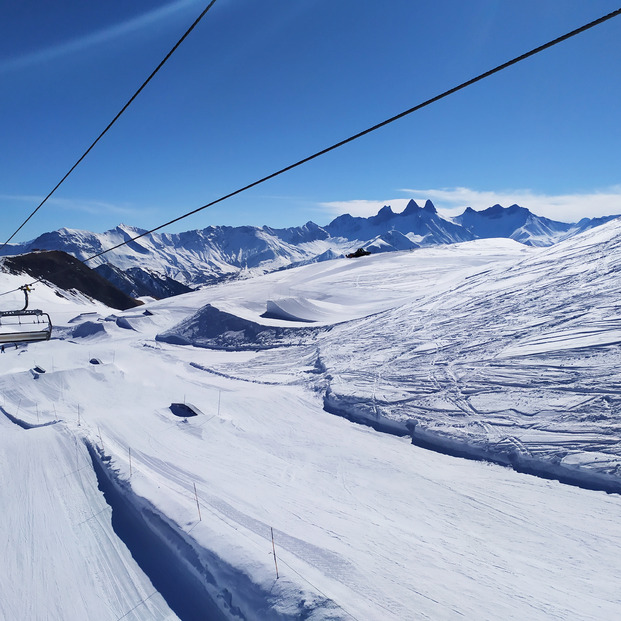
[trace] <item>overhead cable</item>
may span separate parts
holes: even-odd
[[[0,247],[0,252],[41,208],[85,158],[100,140],[111,128],[168,60],[181,44],[198,24],[215,3],[216,0],[211,1],[153,71],[112,120],[57,184],[31,213],[4,243]]]
[[[229,193],[145,232],[85,259],[84,263],[90,261],[136,240],[153,233],[248,190],[341,147],[430,105],[482,80],[564,41],[611,19],[621,14],[620,8],[604,16],[570,32],[531,50],[448,90],[383,121],[317,152],[262,178]]]

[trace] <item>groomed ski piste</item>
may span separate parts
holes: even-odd
[[[0,468],[3,485],[1,619],[173,619],[318,620],[491,619],[612,619],[621,617],[621,528],[620,346],[621,342],[621,222],[614,221],[550,248],[529,248],[512,241],[494,239],[351,259],[338,259],[215,286],[120,312],[42,284],[36,286],[31,305],[49,312],[55,327],[51,341],[7,348],[0,356]],[[3,291],[23,285],[27,277],[0,274]],[[2,297],[3,309],[21,300]]]

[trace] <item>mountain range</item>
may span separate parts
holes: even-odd
[[[87,264],[131,297],[149,296],[161,298],[186,292],[196,287],[233,278],[243,277],[340,257],[361,246],[372,253],[415,249],[421,247],[462,242],[485,238],[509,238],[529,246],[549,246],[617,217],[585,218],[574,224],[556,221],[535,215],[526,208],[515,205],[506,208],[498,205],[478,212],[469,207],[460,215],[452,219],[441,217],[429,199],[422,207],[411,199],[403,212],[395,213],[387,204],[374,216],[366,218],[343,214],[324,227],[309,221],[303,226],[286,228],[213,226],[176,234],[148,234]],[[22,254],[39,250],[62,250],[82,260],[146,232],[124,224],[101,234],[65,228],[43,234],[32,241],[7,246],[1,254],[7,255]]]

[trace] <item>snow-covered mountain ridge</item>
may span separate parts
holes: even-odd
[[[323,228],[311,221],[302,226],[286,228],[212,226],[176,234],[150,234],[88,263],[131,296],[151,294],[158,298],[183,291],[178,285],[194,287],[219,281],[228,278],[265,273],[288,267],[330,259],[343,255],[359,247],[365,247],[375,253],[462,242],[482,238],[505,237],[533,246],[548,246],[609,220],[616,216],[594,219],[584,219],[573,225],[540,217],[517,205],[505,208],[498,205],[479,212],[469,209],[452,221],[440,216],[430,200],[422,208],[412,199],[402,213],[394,213],[390,206],[385,206],[374,216],[367,218],[342,215]],[[101,234],[66,228],[44,234],[29,242],[11,245],[3,250],[3,254],[20,254],[37,250],[62,250],[82,260],[143,233],[142,229],[121,225]],[[113,268],[102,268],[108,262]]]

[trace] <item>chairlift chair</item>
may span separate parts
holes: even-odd
[[[38,309],[28,309],[29,300],[28,294],[31,290],[27,284],[19,288],[24,292],[25,300],[24,306],[21,310],[0,311],[0,343],[23,343],[43,341],[50,339],[52,330],[52,323],[48,313]]]

